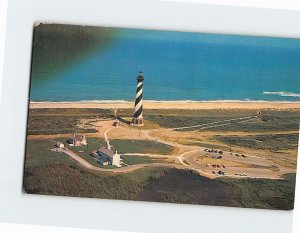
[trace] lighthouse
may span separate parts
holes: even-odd
[[[132,122],[133,125],[138,126],[142,126],[144,125],[143,118],[143,81],[144,79],[142,71],[138,72],[137,81],[136,96],[135,101],[134,112]]]

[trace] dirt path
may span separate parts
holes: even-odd
[[[104,134],[105,142],[107,143],[107,147],[110,151],[111,150],[111,146],[108,138],[108,135],[107,135],[109,131],[110,131],[114,128],[107,128],[109,129],[105,130]]]

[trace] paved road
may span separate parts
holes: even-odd
[[[207,168],[203,165],[199,165],[196,161],[196,157],[198,157],[202,152],[202,150],[197,150],[186,152],[177,157],[181,163],[180,165],[173,163],[155,163],[139,164],[118,168],[103,168],[97,167],[91,164],[73,152],[73,151],[66,149],[59,148],[55,151],[64,153],[79,163],[84,167],[91,170],[100,172],[117,173],[126,173],[134,171],[141,168],[150,167],[165,167],[181,169],[186,169],[193,170],[197,172],[201,175],[211,178],[215,178],[220,176],[213,175],[211,170],[222,170],[227,172],[226,176],[228,177],[243,178],[247,177],[240,177],[235,175],[235,173],[242,173],[246,172],[250,178],[262,178],[277,179],[281,179],[280,176],[283,172],[274,172],[271,170],[266,168],[264,169],[238,167],[234,167],[234,169],[222,169],[216,168],[218,169]],[[149,156],[149,154],[142,154],[146,156]],[[187,163],[183,162],[184,159]]]
[[[229,152],[224,151],[222,156],[224,160],[233,161],[251,165],[254,164],[261,167],[259,168],[251,166],[241,167],[227,167],[226,169],[218,168],[206,167],[205,164],[199,164],[197,161],[198,158],[207,154],[204,150],[204,147],[188,145],[183,145],[176,142],[173,142],[153,137],[148,133],[155,130],[141,130],[145,133],[145,137],[149,140],[155,140],[177,148],[183,149],[181,154],[177,156],[175,155],[148,154],[144,153],[128,153],[124,155],[148,156],[154,158],[174,158],[178,160],[179,164],[173,163],[155,163],[139,164],[118,168],[102,168],[94,166],[70,150],[66,149],[57,149],[57,151],[62,152],[69,156],[86,168],[92,170],[101,172],[122,173],[127,173],[139,169],[147,167],[169,167],[194,170],[207,177],[214,178],[219,176],[212,174],[213,169],[217,171],[222,170],[226,171],[226,176],[238,178],[234,173],[248,173],[247,177],[264,178],[279,179],[281,175],[290,171],[286,167],[281,167],[270,160],[254,156],[247,155],[246,158],[237,157]],[[199,125],[195,125],[187,127],[180,127],[166,130],[172,130],[194,128],[202,129],[220,126],[235,123],[243,123],[241,122],[252,120],[254,116],[243,117],[230,119],[209,123]],[[111,148],[108,136],[108,133],[115,127],[110,127],[105,130],[104,135],[108,148]],[[269,168],[272,167],[280,167],[279,171],[275,172]],[[128,130],[130,129],[118,126],[123,130]],[[218,163],[217,159],[215,163]]]
[[[142,164],[130,165],[129,167],[113,168],[103,168],[97,167],[89,163],[85,160],[73,152],[73,151],[66,149],[64,149],[60,148],[56,151],[64,153],[69,156],[76,161],[86,168],[92,170],[102,172],[122,173],[126,173],[139,169],[147,167],[166,167],[183,168],[183,166],[170,163],[156,163]]]

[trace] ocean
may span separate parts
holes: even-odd
[[[196,101],[219,100],[229,100],[300,101],[300,40],[259,37],[177,32],[124,29],[110,29],[110,33],[105,33],[105,41],[103,38],[90,41],[82,36],[82,29],[79,34],[61,32],[56,24],[57,33],[53,36],[53,30],[46,31],[41,38],[37,35],[34,39],[30,96],[31,101],[73,101],[120,100],[133,101],[135,97],[137,73],[141,70],[144,75],[144,84],[143,95],[145,100],[189,100]],[[79,38],[72,45],[72,51],[68,47],[68,37],[75,37]],[[65,39],[59,42],[60,36]],[[84,43],[90,43],[88,48]],[[92,31],[98,29],[93,27]]]

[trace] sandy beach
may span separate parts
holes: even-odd
[[[247,101],[144,101],[144,109],[195,109],[280,109],[284,110],[287,109],[300,109],[300,102],[289,102]],[[125,101],[78,101],[76,102],[30,102],[30,109],[57,108],[90,108],[113,109],[126,109],[133,108],[134,104],[133,102]]]

